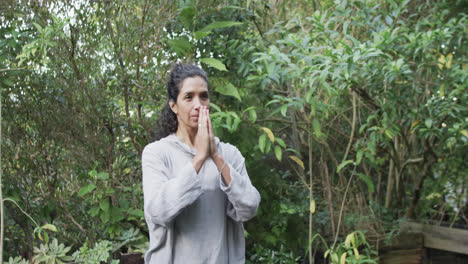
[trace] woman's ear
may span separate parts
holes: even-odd
[[[173,113],[177,115],[177,104],[171,99],[170,98],[169,103],[168,101],[170,107],[173,112]]]

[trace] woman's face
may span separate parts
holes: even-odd
[[[183,80],[177,99],[177,102],[170,101],[170,106],[173,112],[177,115],[179,128],[197,129],[198,125],[199,111],[201,106],[205,106],[209,107],[209,100],[208,85],[202,77],[197,76],[195,77],[189,77]]]

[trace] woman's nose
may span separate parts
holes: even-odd
[[[195,97],[194,100],[194,106],[197,110],[198,109],[202,106],[201,101],[198,97]]]

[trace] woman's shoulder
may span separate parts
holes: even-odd
[[[149,143],[144,147],[143,151],[143,155],[146,153],[157,154],[166,152],[172,149],[173,147],[174,141],[173,137],[174,137],[171,133],[171,135]]]

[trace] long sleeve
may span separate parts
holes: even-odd
[[[184,166],[178,170],[178,175],[170,175],[170,171],[168,161],[164,159],[163,152],[158,149],[158,144],[151,144],[145,147],[142,156],[143,189],[144,193],[144,211],[148,218],[154,223],[160,225],[165,226],[175,218],[180,213],[182,209],[193,203],[202,193],[202,189],[200,180],[191,162],[189,162]]]
[[[149,247],[145,255],[145,264],[165,263],[179,264],[188,262],[198,264],[212,264],[223,263],[240,264],[245,263],[245,241],[243,223],[254,216],[260,201],[260,196],[257,190],[252,186],[244,164],[244,159],[235,146],[222,142],[215,138],[218,149],[230,170],[231,181],[229,186],[224,186],[222,178],[215,163],[211,160],[207,159],[197,174],[192,164],[196,150],[181,142],[174,133],[166,137],[147,145],[143,151],[142,159],[144,202],[144,211],[149,233]]]
[[[231,183],[227,187],[223,182],[220,175],[220,185],[222,190],[226,193],[228,200],[227,215],[237,222],[244,222],[254,217],[258,208],[260,201],[260,195],[256,188],[252,184],[247,173],[245,165],[245,160],[239,150],[231,145],[229,145],[225,155],[225,161],[227,158],[228,165],[230,169]]]

